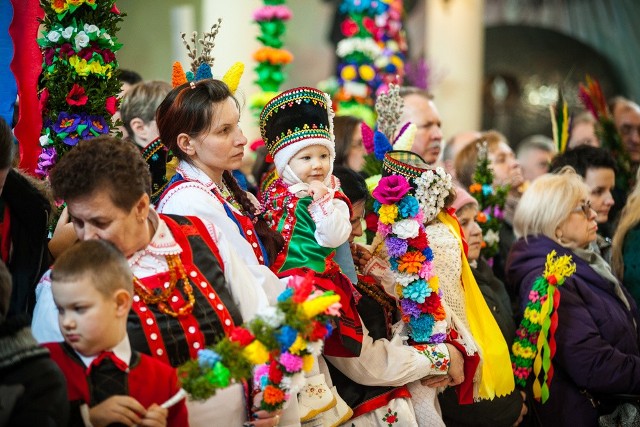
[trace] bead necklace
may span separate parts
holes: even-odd
[[[216,183],[216,186],[220,192],[221,196],[229,203],[235,207],[239,212],[243,212],[244,214],[244,211],[241,205],[235,198],[224,182],[223,180],[221,184],[219,187]]]
[[[174,318],[185,316],[192,312],[195,301],[193,290],[181,261],[179,255],[165,255],[169,270],[169,284],[162,289],[149,290],[135,275],[133,281],[135,291],[147,305],[152,305],[157,304],[158,309],[162,312]],[[181,307],[176,311],[172,310],[167,301],[177,286],[178,279],[178,272],[183,283],[182,289],[187,298],[186,304]]]

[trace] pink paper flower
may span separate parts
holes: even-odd
[[[411,188],[406,178],[400,175],[391,175],[386,177],[381,178],[378,185],[372,194],[375,199],[382,204],[393,204],[399,201]]]

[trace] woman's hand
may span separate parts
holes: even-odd
[[[327,194],[329,190],[327,186],[320,181],[314,180],[309,183],[309,187],[308,192],[310,196],[312,196],[314,201],[319,200]]]
[[[247,427],[251,426],[254,427],[270,427],[279,425],[280,418],[282,411],[280,410],[273,412],[268,412],[264,410],[259,409],[263,394],[261,391],[254,396],[253,402],[253,406],[252,410],[255,411],[252,417],[251,421],[245,422],[242,426]]]
[[[372,257],[372,254],[364,247],[358,244],[352,243],[350,247],[355,267],[360,271],[364,271],[364,268]]]
[[[455,386],[462,383],[465,379],[464,374],[464,359],[461,352],[457,348],[450,344],[446,344],[449,354],[450,364],[448,374],[443,376],[441,375],[434,375],[426,377],[420,380],[422,385],[432,387]]]
[[[515,427],[519,425],[523,421],[524,417],[528,412],[528,408],[526,404],[526,394],[524,391],[520,391],[521,394],[523,399],[523,402],[521,410],[519,417],[513,425],[513,427]]]
[[[135,399],[129,396],[117,395],[109,398],[89,409],[89,416],[91,424],[95,427],[100,427],[107,426],[113,423],[121,423],[127,426],[132,426],[140,424],[147,413],[144,407]]]

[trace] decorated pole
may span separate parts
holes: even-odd
[[[42,147],[35,172],[42,177],[47,177],[57,160],[81,140],[109,133],[112,127],[112,117],[117,109],[117,95],[121,91],[117,73],[118,64],[114,53],[121,47],[115,36],[122,17],[113,0],[40,0],[44,13],[42,38],[37,40],[43,54],[40,100],[43,122],[40,143]]]

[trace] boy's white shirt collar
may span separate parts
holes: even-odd
[[[115,355],[117,357],[128,365],[130,365],[132,355],[132,351],[129,339],[126,333],[125,336],[116,346],[111,349],[107,349],[103,351],[112,351]],[[88,356],[84,356],[76,351],[76,353],[80,358],[87,368],[89,367],[92,361],[96,359],[99,355]]]

